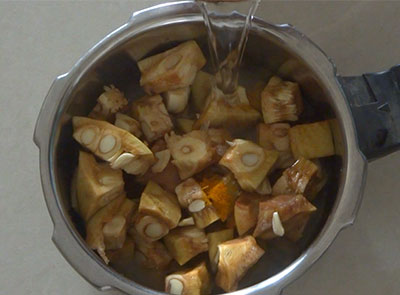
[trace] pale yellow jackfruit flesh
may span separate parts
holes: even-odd
[[[113,85],[103,87],[105,92],[104,92],[98,97],[96,106],[93,109],[89,114],[89,117],[95,119],[100,120],[104,120],[108,121],[112,120],[114,115],[128,104],[128,102],[123,93]]]
[[[80,152],[76,180],[76,193],[79,211],[82,218],[87,221],[99,210],[122,193],[124,187],[124,183],[121,171],[112,169],[106,164],[97,163],[93,155],[84,152]]]
[[[274,185],[272,189],[272,195],[293,194],[302,194],[305,192],[308,185],[313,179],[316,175],[319,169],[312,161],[301,158],[292,165],[283,172],[281,176]]]
[[[257,223],[256,227],[253,233],[253,236],[257,237],[261,236],[266,239],[275,238],[276,236],[273,231],[272,224],[272,219],[274,212],[278,212],[281,221],[284,228],[286,222],[289,222],[289,220],[299,214],[304,213],[310,214],[316,210],[316,207],[309,202],[304,196],[300,195],[280,195],[259,203],[259,211]]]
[[[158,241],[151,242],[144,239],[139,235],[134,234],[134,239],[136,246],[137,252],[134,254],[138,257],[142,258],[140,261],[141,266],[152,269],[163,270],[171,263],[172,259],[171,255],[162,242]]]
[[[234,174],[242,189],[251,192],[256,190],[265,178],[277,160],[279,155],[278,151],[270,150],[266,150],[254,143],[253,142],[240,139],[235,139],[230,149],[225,154],[220,161],[219,164],[226,167]]]
[[[252,193],[242,193],[236,201],[234,209],[235,225],[239,236],[241,236],[256,226],[257,222],[259,204],[263,199],[267,199],[267,197]]]
[[[103,160],[113,163],[124,153],[130,153],[133,157],[132,162],[128,163],[123,167],[118,167],[125,170],[129,173],[128,166],[133,163],[143,166],[144,172],[154,163],[154,156],[150,149],[140,140],[132,134],[125,130],[117,127],[107,122],[88,118],[75,116],[72,121],[74,130],[73,136],[75,140],[98,157]]]
[[[173,124],[166,108],[160,95],[156,95],[154,96],[146,96],[138,100],[135,100],[132,106],[132,112],[133,116],[140,122],[142,130],[148,142],[153,142],[156,140],[161,138],[173,128]]]
[[[251,236],[245,236],[247,237],[231,240],[218,245],[218,271],[216,277],[216,284],[226,292],[231,292],[236,290],[239,282],[250,268],[258,261],[265,252],[263,249],[258,246],[256,240]]]
[[[248,103],[244,103],[236,104],[232,105],[226,102],[222,99],[209,98],[209,104],[204,110],[199,118],[194,125],[194,129],[198,129],[205,126],[213,127],[217,128],[220,127],[226,127],[230,128],[234,127],[239,128],[245,128],[254,124],[258,122],[261,117],[259,112],[252,107]]]
[[[178,201],[175,195],[168,192],[164,190],[156,183],[152,181],[149,181],[146,187],[141,196],[138,210],[140,214],[148,215],[153,216],[157,218],[166,224],[167,224],[170,229],[175,228],[178,224],[181,217],[181,209],[179,205]]]
[[[177,261],[179,265],[183,265],[194,257],[203,252],[208,251],[208,241],[204,231],[200,229],[195,226],[190,226],[186,227],[179,227],[171,231],[168,235],[164,237],[164,242],[166,246],[173,258]]]
[[[199,71],[196,76],[191,88],[192,95],[191,100],[194,107],[197,112],[202,112],[207,105],[207,99],[213,87],[214,80],[215,78],[211,74],[201,71]]]
[[[195,41],[188,41],[157,55],[146,58],[138,62],[138,66],[141,72],[140,84],[148,94],[156,94],[189,86],[193,83],[197,72],[207,63],[201,50]]]
[[[216,271],[218,262],[217,263],[218,245],[226,241],[231,240],[234,238],[234,229],[226,229],[222,230],[213,232],[207,234],[208,243],[209,247],[209,257],[211,266],[213,271]]]
[[[105,224],[113,219],[118,212],[119,209],[125,198],[125,194],[122,194],[116,198],[109,203],[101,209],[93,216],[89,219],[86,225],[86,241],[89,247],[97,251],[98,253],[108,265],[109,261],[106,255],[106,246],[104,241],[103,228]]]
[[[261,102],[264,122],[268,124],[272,123],[290,121],[297,121],[303,109],[303,104],[300,89],[297,83],[286,81],[284,81],[278,77],[274,76],[270,80],[261,94],[262,99]]]
[[[178,169],[181,179],[186,179],[201,171],[212,163],[213,157],[215,150],[207,133],[207,132],[200,130],[195,130],[182,136],[172,133],[165,138],[173,159],[172,162]]]
[[[329,121],[321,121],[314,123],[297,125],[293,127],[289,130],[289,134],[291,147],[293,154],[296,159],[303,157],[307,159],[311,159],[325,157],[335,155],[335,148]]]
[[[181,295],[206,295],[210,294],[211,288],[211,280],[205,263],[202,262],[194,268],[173,273],[167,276],[165,280],[165,290],[167,293],[174,294],[175,288],[174,284],[179,283],[179,289],[182,283],[182,290]],[[179,282],[174,281],[172,280],[178,280]]]

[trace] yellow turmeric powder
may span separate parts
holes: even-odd
[[[233,212],[235,200],[239,193],[238,186],[235,180],[231,176],[223,177],[216,175],[211,176],[203,178],[200,184],[208,199],[212,204],[216,210],[217,214],[223,222],[227,220],[228,216]]]

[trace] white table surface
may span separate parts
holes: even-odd
[[[43,99],[52,81],[56,76],[69,70],[76,60],[105,35],[125,22],[129,16],[130,12],[161,1],[57,1],[0,2],[0,128],[1,146],[0,165],[0,294],[16,295],[27,294],[93,295],[102,293],[95,290],[78,275],[61,256],[51,241],[52,225],[42,195],[38,169],[38,151],[32,141],[32,137],[35,121]],[[367,185],[364,198],[356,224],[342,232],[324,256],[303,276],[284,291],[285,295],[330,295],[373,294],[400,295],[400,179],[399,174],[400,152],[370,164]],[[324,1],[304,2],[263,2],[257,14],[273,23],[293,23],[324,49],[335,61],[341,74],[352,74],[382,70],[400,62],[400,2],[329,2]]]

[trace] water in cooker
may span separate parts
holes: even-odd
[[[213,65],[216,76],[217,87],[225,94],[227,99],[235,94],[238,86],[239,70],[245,49],[253,17],[258,7],[261,0],[227,1],[210,1],[198,0],[199,7],[201,8],[207,30],[211,61]],[[231,17],[238,13],[245,15],[246,19]]]

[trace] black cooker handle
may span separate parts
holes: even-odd
[[[355,122],[360,148],[368,160],[373,160],[400,149],[400,65],[397,65],[387,71],[378,73],[370,73],[359,76],[347,77],[337,77],[348,100]]]

